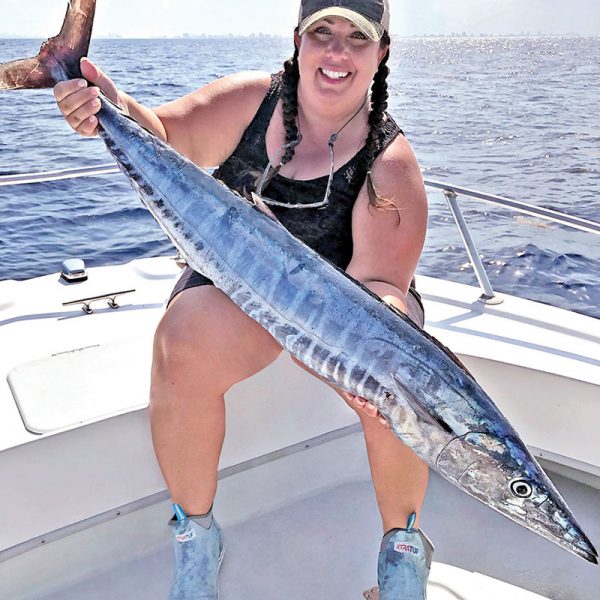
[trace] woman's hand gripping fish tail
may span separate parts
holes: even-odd
[[[98,135],[98,120],[96,116],[101,107],[99,98],[100,92],[127,113],[127,102],[110,77],[88,59],[84,57],[81,61],[81,71],[84,78],[71,79],[57,83],[54,88],[54,93],[59,109],[72,129],[84,137],[91,137]]]

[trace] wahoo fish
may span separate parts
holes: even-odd
[[[206,275],[247,314],[267,330],[289,353],[329,383],[373,402],[396,436],[449,482],[514,521],[592,563],[598,564],[598,554],[561,496],[514,429],[468,371],[450,351],[407,318],[290,234],[273,216],[257,195],[252,203],[225,186],[143,128],[102,95],[98,130],[108,149],[152,215],[194,269]],[[70,0],[61,33],[43,44],[37,57],[0,64],[0,90],[51,87],[60,80],[81,77],[79,57],[87,55],[96,0]]]

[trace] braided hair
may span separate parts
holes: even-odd
[[[293,56],[284,63],[283,85],[282,96],[282,105],[285,133],[285,138],[286,150],[281,162],[282,165],[291,161],[295,151],[295,144],[292,143],[299,138],[299,133],[297,124],[298,108],[298,94],[297,92],[300,75],[299,71],[298,58],[299,51],[296,45]]]
[[[381,45],[387,47],[387,51],[374,77],[371,92],[371,108],[368,120],[369,131],[366,142],[366,149],[364,163],[369,200],[371,205],[378,208],[394,207],[393,203],[378,196],[373,184],[371,174],[371,168],[385,137],[383,126],[388,97],[388,91],[387,78],[389,71],[387,64],[389,57],[390,37],[386,31],[381,39]],[[292,161],[295,149],[293,142],[298,140],[299,134],[297,125],[298,107],[298,84],[300,77],[298,61],[299,47],[295,47],[294,55],[284,63],[282,98],[282,104],[285,132],[286,151],[281,161],[282,165]]]
[[[381,43],[387,45],[387,51],[379,66],[374,78],[371,90],[371,109],[368,120],[369,130],[366,145],[365,167],[367,188],[370,204],[377,208],[395,208],[394,204],[389,200],[383,198],[378,195],[373,184],[371,173],[371,168],[376,157],[383,145],[385,138],[385,132],[383,128],[388,102],[388,89],[387,78],[390,71],[387,65],[390,53],[389,49],[390,39],[386,31]]]

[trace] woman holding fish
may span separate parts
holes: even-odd
[[[257,193],[286,228],[303,241],[389,303],[421,324],[424,316],[411,282],[423,246],[427,221],[427,202],[420,170],[407,139],[386,111],[389,48],[389,10],[387,0],[303,0],[294,37],[295,51],[281,74],[241,73],[223,78],[152,111],[117,89],[112,80],[86,58],[81,63],[83,78],[56,84],[55,97],[70,126],[85,137],[98,134],[99,89],[136,120],[201,167],[220,165],[214,175],[240,194]],[[221,530],[211,515],[225,425],[224,393],[233,385],[265,368],[281,353],[281,345],[205,277],[187,267],[176,286],[155,337],[151,408],[152,433],[157,457],[174,503],[175,513],[172,523],[177,573],[171,591],[171,598],[218,598],[217,576],[223,549]],[[361,398],[339,392],[361,418],[384,535],[377,568],[381,600],[423,600],[433,546],[417,527],[427,484],[428,467],[386,427],[374,406]]]

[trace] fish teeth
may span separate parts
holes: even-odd
[[[328,77],[332,79],[340,79],[348,76],[350,72],[342,72],[334,71],[327,69],[321,69],[324,74]]]

